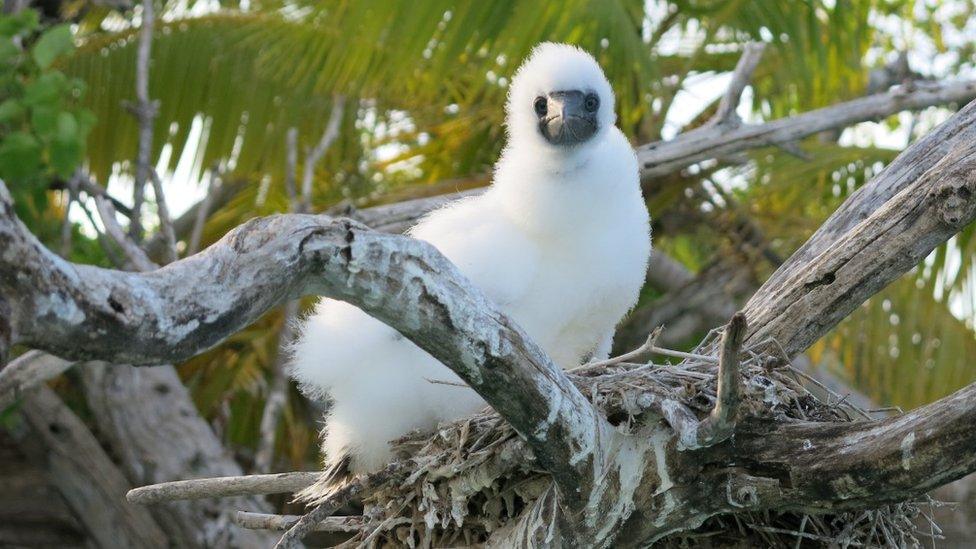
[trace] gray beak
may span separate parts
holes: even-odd
[[[539,129],[544,138],[551,144],[561,146],[572,146],[582,143],[596,133],[597,127],[596,112],[589,112],[585,107],[585,94],[579,90],[550,92],[547,96],[547,113],[539,117]]]

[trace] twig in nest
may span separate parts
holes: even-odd
[[[658,326],[649,335],[645,342],[637,348],[631,351],[615,357],[592,362],[567,370],[572,373],[578,373],[582,371],[589,371],[596,370],[631,360],[651,351],[656,347],[656,342],[662,331],[662,327]]]
[[[335,491],[324,501],[315,506],[310,512],[304,515],[292,526],[288,529],[275,546],[275,549],[294,549],[300,547],[302,538],[315,529],[316,525],[331,515],[348,502],[373,489],[387,481],[402,468],[401,462],[394,462],[381,471],[370,475],[357,477]]]
[[[295,515],[283,515],[238,511],[234,517],[234,521],[237,525],[247,529],[281,531],[291,528],[302,517]],[[328,517],[315,525],[313,531],[338,532],[359,532],[363,527],[365,519],[361,516],[342,516],[340,517]]]

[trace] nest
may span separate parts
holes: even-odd
[[[380,483],[371,487],[361,498],[364,527],[343,545],[430,547],[476,545],[485,542],[492,533],[509,525],[549,487],[550,480],[512,428],[494,412],[487,410],[465,420],[441,427],[433,436],[429,434],[407,436],[394,443],[398,461]],[[890,505],[873,510],[824,515],[748,511],[713,516],[698,528],[665,537],[655,545],[663,547],[821,547],[899,547],[920,546],[919,536],[937,536],[938,529],[922,507],[935,503],[930,500]],[[716,394],[716,365],[705,354],[715,343],[707,339],[694,354],[673,353],[685,359],[679,364],[620,362],[600,368],[585,368],[571,375],[576,384],[612,422],[625,430],[660,419],[635,406],[633,395],[645,389],[668,389],[702,418],[713,408]],[[867,412],[853,406],[790,365],[775,342],[765,342],[747,350],[741,367],[750,414],[766,415],[782,420],[807,420],[825,422],[847,422],[868,417]],[[920,515],[928,519],[932,533],[919,531],[917,521]],[[826,394],[826,401],[807,388],[813,384]]]

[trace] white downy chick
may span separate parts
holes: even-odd
[[[616,324],[635,303],[644,280],[650,249],[649,219],[639,188],[638,168],[633,150],[615,124],[613,91],[596,61],[584,51],[569,45],[546,43],[537,46],[512,79],[507,106],[507,144],[495,168],[493,184],[484,194],[452,203],[426,216],[408,234],[433,244],[512,318],[563,368],[575,367],[589,357],[606,358]],[[453,372],[392,329],[345,302],[322,299],[295,344],[291,373],[309,396],[332,401],[325,423],[323,448],[328,468],[346,464],[352,473],[372,472],[391,459],[390,441],[416,429],[433,429],[437,424],[475,412],[486,404],[472,389],[428,382],[432,379],[460,381]]]

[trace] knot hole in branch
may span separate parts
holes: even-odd
[[[976,204],[973,200],[974,188],[976,188],[976,174],[972,171],[960,172],[958,171],[949,175],[946,179],[938,188],[935,193],[935,197],[938,202],[937,206],[941,217],[944,222],[954,228],[962,226],[971,217]]]

